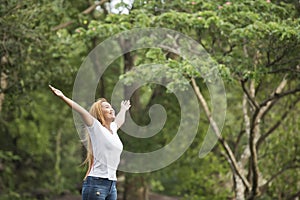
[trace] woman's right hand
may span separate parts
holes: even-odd
[[[64,96],[63,92],[62,92],[59,90],[50,85],[49,86],[49,87],[54,94],[62,99],[67,105],[80,114],[84,122],[87,126],[92,126],[94,120],[91,114],[86,110],[74,101],[71,99],[65,96]]]
[[[49,85],[49,87],[53,93],[57,96],[61,98],[64,97],[63,91],[62,93],[59,89],[54,88],[53,86]]]

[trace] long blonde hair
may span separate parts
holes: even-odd
[[[106,126],[106,121],[105,123],[104,116],[102,110],[102,103],[108,101],[104,98],[101,98],[94,102],[89,111],[90,114],[95,118],[104,126]],[[83,164],[88,164],[88,169],[84,178],[85,180],[91,170],[94,160],[93,152],[92,147],[91,140],[88,131],[86,131],[86,138],[87,142],[86,149],[87,149],[86,158]]]

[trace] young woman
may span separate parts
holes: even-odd
[[[116,117],[113,107],[103,98],[101,98],[94,103],[91,107],[90,112],[89,112],[72,100],[64,95],[61,91],[49,85],[50,88],[54,94],[63,100],[66,104],[79,113],[87,129],[88,134],[87,157],[85,163],[88,163],[88,170],[85,177],[82,188],[82,200],[116,200],[117,198],[116,179],[117,181],[116,171],[120,161],[120,155],[123,149],[123,145],[117,134],[117,130],[121,127],[125,120],[125,113],[131,106],[129,100],[123,101],[121,103],[121,108]]]

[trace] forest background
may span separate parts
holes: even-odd
[[[135,78],[148,78],[142,73],[133,73],[143,64],[156,63],[163,64],[183,75],[193,89],[198,100],[202,115],[195,124],[199,124],[197,134],[193,142],[180,158],[168,166],[156,171],[138,174],[119,172],[119,199],[128,200],[147,200],[152,193],[157,193],[189,200],[210,199],[296,199],[300,197],[300,121],[300,94],[300,3],[295,0],[235,0],[231,1],[175,0],[121,2],[111,8],[109,0],[93,1],[75,0],[71,1],[57,0],[52,1],[38,0],[1,0],[0,7],[1,74],[0,103],[0,199],[57,199],[66,194],[79,195],[85,167],[80,165],[84,158],[85,151],[75,128],[71,110],[50,93],[47,84],[52,84],[64,91],[67,96],[71,97],[76,74],[87,55],[100,43],[115,34],[136,28],[154,27],[175,30],[197,41],[216,62],[215,66],[225,85],[227,105],[224,127],[214,126],[215,120],[212,116],[213,109],[210,105],[210,95],[206,85],[209,81],[187,61],[175,53],[162,48],[143,49],[126,53],[112,63],[101,77],[96,96],[109,98],[116,84],[121,78],[131,87]],[[174,81],[166,87],[153,84],[141,86],[130,98],[133,104],[130,114],[137,124],[146,126],[149,122],[149,106],[156,104],[163,105],[167,113],[167,120],[165,126],[154,138],[142,139],[130,137],[121,131],[119,134],[124,143],[124,148],[139,152],[146,152],[161,148],[170,142],[176,133],[180,119],[180,106],[171,91],[175,88],[185,88],[184,82]],[[217,145],[202,159],[198,154],[210,123],[218,141]],[[158,71],[148,72],[154,74]]]

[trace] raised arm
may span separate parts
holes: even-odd
[[[125,120],[126,111],[129,110],[130,106],[131,108],[130,101],[128,100],[123,100],[121,103],[121,108],[115,119],[115,121],[119,129],[123,124],[124,124]]]
[[[61,99],[70,107],[74,110],[79,113],[82,118],[83,122],[88,126],[91,126],[93,123],[93,118],[88,111],[74,101],[67,97],[59,90],[50,85],[49,86],[49,87],[53,93]]]

